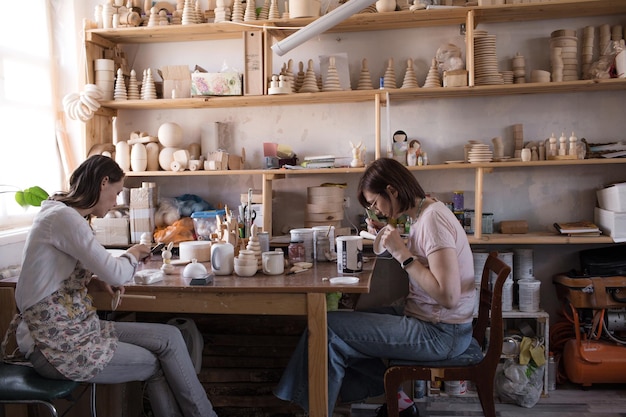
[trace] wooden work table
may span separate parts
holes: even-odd
[[[359,282],[355,284],[341,285],[331,284],[328,278],[338,277],[336,262],[322,262],[314,264],[311,270],[297,274],[269,276],[259,272],[254,277],[224,276],[216,276],[212,284],[201,286],[189,286],[190,279],[182,277],[183,265],[177,266],[174,274],[166,275],[164,280],[155,284],[145,285],[130,283],[126,286],[126,294],[133,295],[150,296],[146,298],[124,298],[116,311],[180,313],[226,314],[302,315],[307,317],[309,353],[309,416],[314,417],[328,417],[328,370],[326,302],[327,293],[339,292],[360,294],[369,292],[374,262],[365,263],[363,272],[354,275],[359,277]],[[111,310],[111,295],[90,287],[90,293],[98,310],[104,311]],[[161,264],[160,259],[142,264],[141,268],[159,268]],[[15,280],[0,282],[0,286],[15,286]]]

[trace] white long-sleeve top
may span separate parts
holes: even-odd
[[[103,281],[113,286],[121,286],[133,278],[138,262],[132,254],[126,253],[117,258],[113,256],[96,240],[95,235],[88,222],[77,210],[57,201],[47,200],[42,203],[41,210],[35,218],[24,248],[22,267],[16,289],[16,302],[18,310],[22,312],[60,289],[62,282],[68,278],[78,262]],[[34,342],[30,336],[26,323],[22,322],[17,329],[16,336],[20,351],[28,356],[32,351]]]

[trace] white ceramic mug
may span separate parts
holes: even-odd
[[[284,273],[284,255],[281,249],[277,251],[262,252],[262,262],[263,272],[268,275],[278,275]]]
[[[362,254],[363,250],[363,238],[359,236],[341,236],[336,238],[337,248],[337,268],[339,273],[347,273],[362,272],[363,258]]]
[[[234,265],[234,249],[233,245],[229,243],[220,242],[218,243],[212,243],[211,248],[211,267],[215,275],[229,275],[233,273]]]

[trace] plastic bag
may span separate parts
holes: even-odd
[[[497,373],[495,382],[496,388],[496,392],[502,402],[513,403],[526,408],[532,408],[538,401],[543,390],[544,365],[538,366],[532,361],[525,365],[521,365],[517,363],[512,359],[508,359]]]

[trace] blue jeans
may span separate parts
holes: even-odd
[[[328,416],[330,416],[339,397],[342,402],[353,402],[384,394],[383,376],[387,366],[383,359],[398,359],[422,361],[432,361],[450,358],[463,353],[469,345],[472,335],[472,323],[460,324],[428,323],[415,318],[404,316],[399,308],[387,307],[366,312],[336,311],[328,313],[328,395],[329,405]],[[305,331],[300,340],[274,393],[278,398],[296,403],[308,413],[308,363],[307,332]]]
[[[119,338],[119,343],[112,359],[102,371],[92,379],[85,382],[111,384],[135,381],[145,381],[153,414],[158,417],[217,417],[203,387],[199,381],[180,330],[172,325],[153,323],[115,322],[115,329]],[[45,358],[39,351],[35,350],[29,358],[36,370],[44,376],[59,379],[65,379]]]

